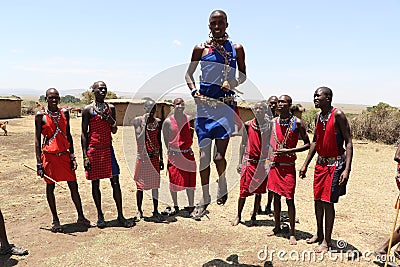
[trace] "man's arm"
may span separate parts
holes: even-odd
[[[310,144],[309,152],[308,153],[304,163],[303,164],[303,165],[299,171],[299,177],[301,178],[305,178],[306,176],[307,169],[310,163],[316,152],[316,132],[314,128],[314,133],[313,140]],[[319,115],[319,113],[317,113],[314,119],[314,122],[316,126],[317,119]]]
[[[293,148],[287,149],[288,148],[281,149],[279,149],[274,153],[279,154],[283,154],[301,152],[307,150],[310,148],[310,141],[308,135],[307,135],[305,127],[302,120],[298,119],[297,118],[296,127],[300,137],[302,138],[304,144],[301,146]]]
[[[167,117],[164,121],[162,128],[164,143],[167,150],[168,152],[169,148],[169,140],[170,126],[170,119],[168,118]]]
[[[351,133],[349,124],[347,119],[345,115],[341,110],[337,109],[335,112],[335,122],[336,122],[345,142],[346,152],[346,164],[345,169],[342,173],[339,180],[339,186],[343,183],[347,180],[348,180],[350,174],[353,155],[353,146]]]
[[[67,124],[66,127],[66,135],[67,139],[70,144],[69,152],[70,150],[71,167],[74,171],[75,170],[77,169],[77,165],[76,160],[74,153],[73,139],[71,134],[70,127],[70,120],[69,111],[65,109],[62,109],[62,111],[66,119]]]
[[[159,132],[158,130],[158,134],[157,139],[159,143],[159,148],[160,146],[159,150],[160,164],[160,169],[162,170],[164,169],[163,156],[162,142],[161,137],[162,127],[162,123],[160,119],[158,118],[156,118],[157,122],[158,122],[158,126],[160,130]]]
[[[87,155],[88,145],[88,137],[89,123],[91,115],[91,108],[90,106],[86,106],[82,111],[81,138],[81,145],[83,156],[85,170],[90,170],[90,162]]]
[[[185,79],[190,90],[194,89],[196,88],[195,81],[193,75],[201,59],[204,48],[200,45],[196,45],[193,50],[192,52],[191,61],[188,67],[187,71],[185,75]]]
[[[239,160],[237,168],[237,172],[240,174],[243,161],[243,157],[245,152],[248,139],[247,130],[248,130],[249,122],[245,122],[244,126],[245,128],[242,132],[242,137],[241,144],[239,150]]]
[[[110,109],[111,113],[111,115],[108,121],[111,125],[111,131],[114,135],[116,133],[118,128],[117,129],[116,116],[115,106],[111,104],[109,104]]]
[[[246,76],[246,71],[245,56],[245,52],[243,46],[240,44],[235,44],[236,56],[237,63],[239,74],[238,80],[234,79],[236,80],[236,84],[232,84],[234,88],[235,87],[236,87],[242,83],[244,83],[247,77]]]
[[[400,143],[396,151],[394,159],[396,162],[400,163]]]
[[[42,127],[43,117],[44,115],[42,111],[38,111],[36,115],[35,116],[35,151],[37,164],[38,166],[37,175],[43,177],[44,173],[44,172],[43,168],[39,168],[39,167],[42,163],[41,156],[42,151],[41,148],[41,137]]]

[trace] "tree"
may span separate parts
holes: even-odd
[[[82,93],[82,95],[81,102],[87,104],[88,104],[94,101],[94,95],[91,90],[88,90]],[[106,95],[105,99],[117,99],[118,97],[115,93],[111,91],[107,91],[107,95]]]
[[[67,96],[62,96],[60,100],[61,100],[62,103],[80,103],[81,101],[80,99],[75,97],[71,95],[65,95]]]

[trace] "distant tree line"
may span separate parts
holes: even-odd
[[[369,107],[360,114],[346,114],[349,120],[350,125],[353,137],[357,139],[374,141],[378,142],[382,142],[386,144],[398,144],[400,141],[400,109],[393,107],[386,103],[381,102],[374,106]],[[313,132],[315,125],[315,116],[319,110],[317,109],[312,109],[304,111],[302,118],[309,132]]]
[[[85,105],[89,104],[89,103],[93,102],[94,98],[94,95],[91,90],[87,90],[81,94],[81,98],[78,98],[74,96],[70,95],[61,96],[60,99],[60,103],[63,105],[80,106],[80,104]],[[106,99],[115,99],[119,98],[115,93],[111,91],[107,91]],[[45,102],[45,95],[41,95],[38,100],[41,104]]]

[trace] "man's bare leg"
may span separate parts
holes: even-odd
[[[237,226],[240,222],[241,220],[241,216],[242,212],[246,199],[247,198],[239,198],[238,203],[238,210],[237,215],[233,221],[232,219],[231,225],[233,226]]]
[[[383,255],[387,253],[389,245],[390,239],[387,239],[375,252],[381,255]],[[400,242],[400,225],[395,231],[393,237],[392,243],[392,247],[393,247]],[[399,249],[399,245],[396,249],[397,252]]]
[[[80,195],[78,189],[78,185],[76,181],[69,181],[67,183],[69,187],[71,196],[72,199],[74,204],[77,211],[78,217],[77,223],[90,227],[90,221],[86,219],[83,213],[82,205]]]
[[[265,210],[265,214],[270,215],[268,216],[273,216],[273,211],[271,209],[272,202],[274,194],[272,191],[268,190],[268,199],[267,204]]]
[[[333,229],[335,214],[334,204],[332,203],[323,202],[324,209],[325,213],[325,237],[320,245],[315,248],[314,251],[319,252],[328,251],[331,246],[331,237]]]
[[[209,191],[210,170],[211,154],[211,142],[205,146],[200,148],[200,175],[202,187],[202,192],[203,196],[202,203],[199,204],[203,207],[200,207],[201,211],[205,210],[208,205],[211,201],[211,197]]]
[[[138,189],[136,192],[136,199],[138,212],[136,216],[135,217],[135,221],[140,221],[143,217],[142,205],[143,199],[143,191]]]
[[[0,244],[1,244],[0,248],[1,254],[17,255],[22,256],[22,255],[26,255],[29,253],[28,250],[20,247],[15,246],[10,244],[7,238],[6,232],[4,219],[1,210],[0,211]]]
[[[295,227],[296,215],[296,211],[295,206],[294,199],[286,199],[286,202],[288,206],[288,211],[290,226],[290,235],[289,244],[292,245],[297,245],[297,242],[295,234]]]
[[[306,239],[307,244],[320,243],[324,240],[323,224],[324,214],[324,207],[323,202],[319,200],[315,200],[314,203],[315,213],[317,225],[317,235],[316,233],[313,237]]]
[[[6,233],[4,219],[1,210],[0,211],[0,238],[1,248],[6,248],[10,247],[10,245],[8,241]]]
[[[279,194],[275,193],[274,194],[273,200],[274,204],[274,218],[275,226],[273,230],[268,233],[267,232],[267,236],[273,236],[277,234],[277,233],[281,233],[282,231],[280,224],[281,224],[280,216],[281,212],[281,197]]]
[[[258,209],[260,206],[262,195],[260,194],[255,194],[254,204],[253,209],[251,216],[251,220],[253,224],[256,220],[256,216],[258,212]]]
[[[194,190],[192,189],[186,189],[186,193],[188,198],[188,204],[190,208],[194,207]]]
[[[46,184],[46,196],[48,204],[52,214],[53,219],[52,222],[52,226],[51,231],[54,232],[61,232],[62,230],[62,228],[60,224],[59,218],[57,214],[55,198],[54,191],[55,187],[55,183],[51,183],[53,184]]]
[[[101,206],[101,199],[100,184],[100,180],[92,180],[92,194],[97,211],[98,217],[97,223],[97,227],[102,228],[103,228],[107,225],[106,224],[104,220],[104,217]]]
[[[216,165],[217,172],[219,177],[218,180],[218,198],[217,202],[219,205],[223,205],[226,203],[228,196],[226,179],[225,174],[225,172],[227,164],[225,157],[226,152],[229,142],[229,138],[225,138],[227,139],[216,139],[215,142],[216,151],[214,159],[214,162]]]
[[[158,208],[158,188],[154,188],[153,190],[152,188],[152,192],[153,208],[153,217],[158,220],[164,220],[164,217],[159,213]]]

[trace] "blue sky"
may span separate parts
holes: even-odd
[[[241,43],[245,49],[248,78],[264,96],[286,94],[291,95],[295,101],[312,101],[313,90],[322,85],[331,87],[334,92],[334,102],[374,105],[381,101],[400,107],[399,91],[400,87],[400,0],[364,1],[210,1],[203,2],[191,1],[26,1],[2,1],[0,21],[1,42],[0,47],[0,94],[8,93],[10,89],[26,88],[27,92],[55,87],[61,92],[76,88],[88,88],[95,80],[104,80],[111,90],[130,92],[138,90],[145,82],[166,69],[189,62],[194,45],[206,40],[208,35],[208,16],[213,9],[223,9],[228,13],[228,31],[233,41]]]

